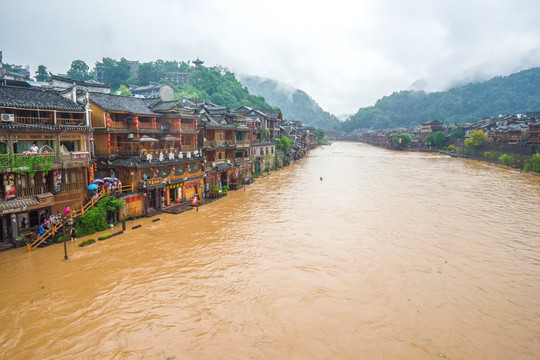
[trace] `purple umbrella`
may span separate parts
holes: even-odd
[[[104,183],[104,180],[100,179],[96,179],[92,182],[95,183]]]

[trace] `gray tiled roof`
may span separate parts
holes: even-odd
[[[280,110],[266,109],[259,109],[259,111],[263,113],[268,117],[274,119],[278,118],[280,113]]]
[[[178,101],[176,101],[172,100],[174,101],[161,101],[156,104],[153,106],[151,106],[152,110],[157,112],[166,111],[170,111],[175,109],[175,107],[178,103]]]
[[[6,107],[32,109],[53,110],[77,112],[83,112],[85,111],[84,107],[60,96],[56,92],[43,89],[39,89],[7,86],[0,86],[0,106]]]
[[[160,115],[153,111],[148,107],[148,103],[146,99],[141,98],[106,94],[90,93],[90,100],[102,108],[108,111],[126,112],[137,115],[144,115],[155,116]]]

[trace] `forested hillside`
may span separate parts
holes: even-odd
[[[401,91],[379,99],[374,106],[362,108],[348,120],[343,123],[341,129],[345,131],[351,131],[361,128],[376,129],[406,127],[412,127],[431,119],[436,119],[447,124],[467,122],[499,114],[515,114],[540,110],[540,68],[534,68],[504,77],[496,77],[485,82],[468,84],[442,92],[426,93],[422,91]]]
[[[284,118],[291,120],[298,120],[305,124],[324,129],[336,129],[339,125],[339,120],[333,115],[325,111],[307,94],[304,91],[292,88],[270,79],[266,79],[254,76],[239,76],[239,80],[246,86],[251,94],[255,94],[262,95],[270,105],[279,107],[282,111]]]
[[[119,90],[126,95],[130,95],[126,88],[130,85],[144,86],[151,82],[167,83],[173,87],[175,99],[186,98],[195,98],[205,100],[234,109],[241,106],[247,106],[262,109],[272,108],[262,96],[251,95],[247,90],[236,78],[234,74],[224,67],[219,66],[211,67],[202,66],[198,69],[186,62],[168,61],[159,60],[140,64],[135,72],[130,71],[130,62],[123,58],[119,60],[108,58],[103,58],[102,65],[103,82],[111,85],[112,92]],[[89,70],[88,66],[81,60],[75,60],[67,72],[69,77],[79,81],[96,80],[96,69]],[[163,75],[171,72],[180,72],[189,73],[189,83],[181,85],[173,83],[163,79]]]

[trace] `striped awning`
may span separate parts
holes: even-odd
[[[30,197],[32,198],[17,199],[2,201],[0,201],[0,211],[7,210],[11,210],[21,208],[24,210],[27,207],[40,204],[39,203],[39,201],[34,197]]]

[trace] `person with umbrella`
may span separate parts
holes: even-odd
[[[90,190],[90,193],[92,197],[95,197],[97,194],[98,185],[94,183],[91,184],[87,186],[88,190]]]

